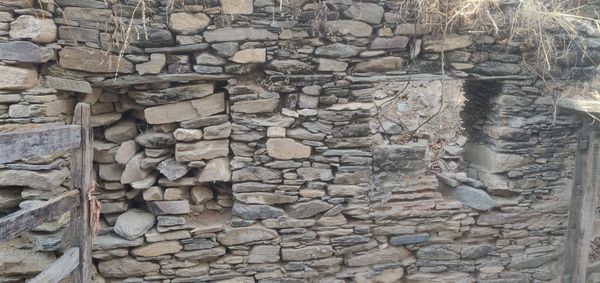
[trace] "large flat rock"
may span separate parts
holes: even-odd
[[[165,124],[169,123],[195,119],[205,117],[225,111],[225,99],[223,93],[218,93],[203,98],[152,107],[150,107],[144,110],[144,116],[149,124]]]

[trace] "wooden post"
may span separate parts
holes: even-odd
[[[76,105],[73,120],[73,124],[81,125],[81,140],[80,147],[73,150],[71,160],[71,180],[73,188],[79,191],[81,201],[79,206],[71,211],[70,225],[66,237],[69,240],[71,247],[79,247],[79,265],[70,275],[71,282],[91,282],[91,276],[90,271],[93,233],[90,226],[90,207],[88,194],[95,184],[93,178],[93,133],[90,120],[90,107],[88,104],[80,103]]]
[[[593,220],[595,216],[597,193],[600,180],[600,132],[598,126],[598,122],[593,123],[589,118],[585,118],[581,129],[578,134],[578,140],[575,173],[571,197],[571,203],[569,209],[568,224],[565,242],[564,263],[564,270],[562,278],[563,283],[586,283],[586,272],[593,229]]]

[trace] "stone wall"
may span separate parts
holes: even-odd
[[[559,276],[578,120],[570,113],[555,113],[553,94],[521,64],[522,54],[518,42],[502,47],[502,35],[457,33],[443,39],[429,34],[427,27],[399,20],[396,1],[274,1],[254,0],[151,1],[85,0],[58,0],[52,1],[0,0],[0,131],[69,123],[75,102],[91,103],[95,138],[94,159],[97,170],[97,197],[101,202],[101,229],[94,241],[95,280],[111,282],[533,282],[555,280]],[[5,214],[67,190],[69,153],[27,159],[0,168],[0,208]],[[415,129],[431,115],[430,110],[443,103],[428,100],[429,112],[406,112],[406,103],[415,103],[423,97],[398,101],[405,81],[440,79],[441,54],[444,50],[448,76],[464,79],[463,134],[455,139],[434,138],[434,128]],[[4,245],[0,253],[0,281],[19,281],[33,276],[60,254],[66,215]],[[583,61],[573,70],[582,73],[594,66]],[[377,119],[378,113],[394,114],[397,119]],[[392,104],[379,109],[389,98]]]

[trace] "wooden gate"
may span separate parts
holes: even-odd
[[[69,276],[71,282],[90,282],[91,251],[93,234],[90,225],[90,211],[89,194],[94,188],[92,163],[93,155],[93,134],[90,124],[90,106],[79,102],[76,106],[73,121],[73,125],[69,125],[0,134],[0,164],[14,161],[31,156],[40,155],[71,149],[71,176],[72,190],[66,192],[43,203],[16,212],[0,219],[0,242],[4,242],[12,239],[43,223],[57,218],[66,212],[70,211],[70,223],[66,229],[65,238],[68,248],[62,256],[29,282],[38,283],[57,282]]]

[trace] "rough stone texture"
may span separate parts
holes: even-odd
[[[136,261],[134,258],[128,257],[110,260],[102,261],[99,263],[98,267],[100,274],[108,278],[125,278],[135,276],[142,276],[155,275],[159,273],[160,265],[150,262],[142,262]]]
[[[194,14],[190,13],[183,12],[179,13],[174,13],[170,15],[169,20],[169,26],[171,30],[177,33],[186,35],[191,34],[195,34],[205,29],[209,25],[211,20],[206,14],[202,13],[196,13]]]
[[[266,49],[247,49],[236,52],[231,59],[233,62],[245,64],[252,63],[262,63],[266,62]]]
[[[310,246],[304,248],[294,249],[286,248],[282,249],[282,260],[287,261],[296,261],[311,260],[323,258],[327,258],[333,255],[333,249],[329,246]]]
[[[225,14],[246,14],[245,15],[254,13],[253,12],[253,0],[220,0],[221,8],[222,13]]]
[[[17,170],[0,170],[0,186],[5,187],[11,187],[18,186],[29,187],[38,190],[51,190],[61,185],[69,174],[69,169],[63,168],[59,170],[39,171]]]
[[[384,13],[384,8],[376,4],[370,3],[354,3],[342,14],[345,16],[356,20],[363,21],[370,24],[378,24],[380,23]]]
[[[216,140],[212,141],[202,141],[195,143],[191,143],[187,144],[181,143],[176,144],[175,154],[175,158],[180,162],[185,162],[190,161],[212,159],[214,158],[227,156],[229,149],[229,144],[227,140]]]
[[[129,240],[134,240],[143,235],[154,225],[155,221],[155,217],[150,213],[137,209],[132,209],[120,215],[117,219],[114,229],[115,232],[121,236]]]
[[[266,144],[267,148],[268,155],[273,158],[278,159],[287,160],[294,159],[305,158],[309,157],[311,153],[311,149],[310,147],[297,142],[292,139],[284,138],[280,138],[278,139],[269,139]]]
[[[50,43],[55,41],[57,37],[57,27],[52,19],[46,19],[28,15],[23,15],[18,17],[12,24],[11,22],[9,36],[14,39],[27,39],[37,43]]]
[[[228,159],[224,158],[215,158],[208,161],[206,165],[198,176],[197,179],[198,182],[229,182],[231,179],[231,174],[230,165]]]
[[[6,60],[22,62],[29,63],[44,63],[55,58],[54,51],[50,48],[44,47],[40,47],[33,43],[26,41],[12,41],[14,42],[0,43],[0,60]]]
[[[96,73],[112,73],[116,72],[121,73],[131,73],[135,70],[133,64],[124,58],[119,59],[118,56],[110,54],[106,54],[97,49],[82,47],[65,47],[59,51],[59,63],[63,68]]]
[[[261,241],[273,239],[277,237],[277,234],[275,230],[268,229],[259,227],[245,227],[243,228],[235,228],[227,229],[222,233],[218,235],[217,239],[221,244],[228,245],[237,245],[250,242]]]
[[[581,123],[573,113],[559,108],[554,116],[554,98],[562,95],[522,65],[533,51],[516,38],[505,40],[507,26],[472,33],[459,27],[443,39],[433,26],[412,23],[402,3],[391,1],[195,1],[167,8],[168,1],[145,1],[152,11],[146,28],[134,28],[130,35],[131,45],[121,50],[125,38],[116,22],[140,24],[140,10],[119,1],[68,0],[34,3],[18,0],[0,0],[0,87],[0,132],[70,122],[75,103],[82,101],[91,104],[97,189],[96,196],[101,203],[101,229],[94,241],[94,263],[101,266],[97,281],[134,282],[445,282],[556,282],[564,238],[577,129]],[[2,165],[0,172],[0,209],[5,213],[43,201],[67,190],[70,155],[63,152]],[[19,282],[28,280],[49,262],[44,257],[18,256],[29,249],[59,250],[64,218],[38,227],[26,235],[31,244],[19,243],[15,259],[0,260],[0,281]],[[559,87],[563,78],[584,80],[594,75],[595,65],[573,46],[551,69]],[[58,28],[58,38],[44,44],[10,35],[27,30],[10,23],[29,15]],[[146,232],[131,241],[113,231],[124,224],[121,216],[138,209],[150,211],[157,219]],[[597,31],[582,25],[578,37],[590,44],[584,52],[594,58],[599,48]],[[438,81],[442,56],[446,67],[443,92]],[[549,31],[557,38],[568,36],[558,29]],[[593,11],[599,4],[588,1],[585,11]],[[511,3],[502,4],[509,12]]]
[[[38,78],[36,69],[27,68],[23,68],[8,66],[0,66],[0,71],[3,75],[0,78],[0,89],[26,89],[34,87],[37,83]]]
[[[494,201],[488,194],[481,190],[464,185],[460,185],[450,191],[450,193],[454,198],[458,200],[466,206],[479,210],[488,210],[492,208],[496,205]]]
[[[209,116],[224,111],[224,104],[225,102],[223,94],[215,94],[204,98],[182,102],[146,108],[144,111],[144,117],[149,124],[163,124],[188,120]]]

